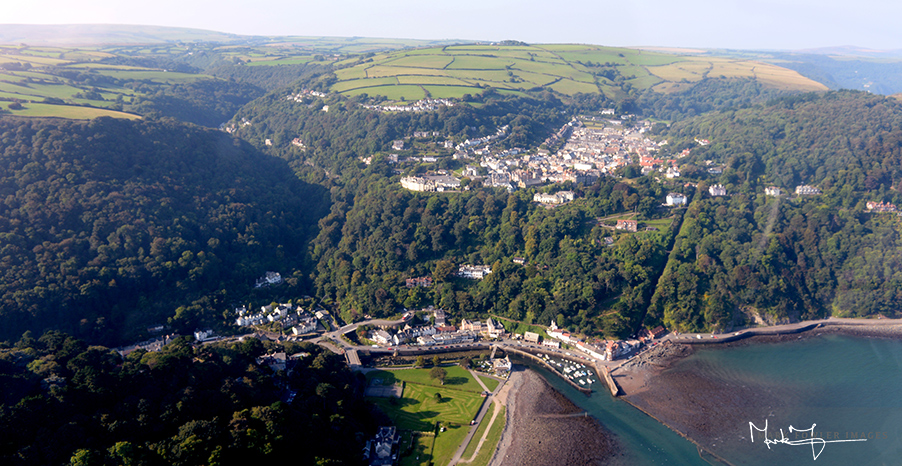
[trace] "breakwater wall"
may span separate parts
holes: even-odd
[[[799,333],[816,328],[824,326],[825,322],[812,322],[814,323],[798,324],[793,326],[765,327],[747,329],[729,334],[720,334],[715,337],[709,336],[703,336],[699,338],[692,336],[682,336],[674,337],[671,341],[678,343],[696,345],[702,345],[719,344],[732,342],[755,336],[773,336]]]
[[[603,378],[611,392],[612,396],[617,397],[620,395],[620,389],[616,382],[611,375],[611,371],[607,367],[599,366],[597,362],[593,365],[595,365],[595,370],[597,374],[602,374]]]

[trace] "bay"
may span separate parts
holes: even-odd
[[[616,436],[624,452],[625,463],[646,465],[697,465],[722,464],[718,457],[733,465],[902,465],[902,341],[898,340],[837,335],[822,335],[792,341],[755,343],[729,347],[700,347],[690,356],[673,365],[669,371],[687,371],[728,386],[747,385],[766,392],[771,396],[785,396],[786,403],[776,409],[763,403],[759,407],[751,400],[755,419],[745,419],[738,415],[723,426],[724,432],[732,432],[715,446],[705,447],[717,456],[701,453],[696,445],[624,401],[611,397],[601,384],[595,384],[596,390],[589,398],[546,369],[530,364],[531,368],[542,374],[552,386],[595,417]],[[780,428],[787,440],[798,441],[814,437],[829,442],[814,448],[808,442],[798,445],[772,444],[768,449],[762,432],[752,432],[749,423],[763,429],[767,422],[769,440],[781,439]],[[813,435],[803,432],[789,432],[789,425],[796,429],[812,429]],[[721,410],[730,410],[731,406],[716,406]]]

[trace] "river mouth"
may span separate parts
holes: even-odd
[[[540,375],[555,390],[565,396],[575,405],[596,419],[611,436],[613,441],[617,443],[617,457],[611,458],[600,464],[659,465],[709,466],[713,464],[722,464],[709,456],[699,452],[697,446],[664,425],[624,401],[612,397],[606,385],[598,380],[597,374],[589,376],[597,382],[591,384],[592,392],[588,395],[578,390],[556,372],[524,358],[512,357],[512,361]]]
[[[617,400],[610,396],[604,383],[595,383],[589,396],[575,389],[553,371],[526,360],[515,360],[542,375],[549,384],[595,418],[617,439],[622,457],[633,464],[819,465],[902,465],[902,339],[877,338],[826,332],[803,337],[752,339],[733,344],[694,348],[688,355],[668,361],[667,365],[651,368],[646,388]],[[692,440],[682,438],[674,429]]]
[[[697,348],[690,356],[672,363],[669,367],[644,373],[650,381],[643,390],[625,398],[731,463],[737,465],[796,465],[816,461],[818,465],[867,465],[902,464],[902,340],[829,333]],[[813,452],[811,443],[818,444]]]

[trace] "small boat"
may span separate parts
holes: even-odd
[[[580,378],[579,382],[581,385],[585,385],[585,381],[581,379]]]

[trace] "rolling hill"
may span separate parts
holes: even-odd
[[[351,58],[335,63],[337,81],[330,89],[346,95],[381,95],[394,100],[416,100],[424,98],[459,98],[466,94],[476,94],[488,86],[514,93],[542,86],[567,95],[582,93],[601,93],[612,99],[622,98],[632,90],[644,91],[649,89],[661,93],[673,93],[686,90],[705,78],[751,78],[768,87],[784,90],[805,91],[827,90],[826,86],[785,68],[755,61],[726,58],[687,56],[623,48],[568,44],[510,45],[477,45],[473,44],[396,51]]]

